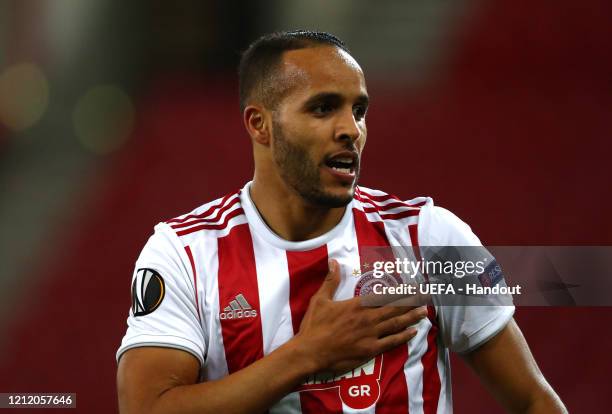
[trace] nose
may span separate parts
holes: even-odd
[[[338,120],[336,124],[335,135],[335,139],[339,141],[348,141],[355,142],[359,138],[361,134],[361,130],[351,108],[343,111],[339,115]]]

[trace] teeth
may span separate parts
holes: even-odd
[[[350,168],[344,168],[332,167],[332,169],[341,173],[348,174],[352,173]]]
[[[352,163],[353,161],[353,159],[349,157],[340,157],[333,159],[338,162],[348,163]]]

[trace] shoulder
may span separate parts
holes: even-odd
[[[240,190],[227,194],[212,201],[203,204],[189,212],[170,219],[160,223],[156,226],[156,231],[161,230],[172,234],[180,239],[182,243],[186,245],[192,243],[194,239],[203,235],[206,230],[218,232],[226,230],[234,224],[236,224],[236,220],[244,216],[244,211],[241,204],[240,194]]]
[[[354,199],[355,199],[354,208],[374,217],[379,220],[398,220],[410,217],[416,217],[420,214],[421,208],[433,202],[429,197],[419,197],[408,200],[403,200],[395,195],[383,191],[362,186],[356,188]]]
[[[474,233],[469,225],[452,212],[445,208],[436,206],[432,203],[424,207],[421,214],[419,226],[419,239],[421,245],[432,246],[462,246],[481,245],[480,241]]]
[[[480,241],[474,234],[469,225],[452,212],[445,208],[436,205],[431,197],[421,196],[403,200],[401,197],[380,190],[359,186],[355,193],[355,207],[369,215],[376,215],[381,220],[396,220],[411,217],[410,224],[418,225],[419,244],[425,246],[458,245],[481,245]],[[405,220],[401,220],[402,225]]]

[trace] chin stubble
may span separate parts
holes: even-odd
[[[319,166],[310,158],[307,151],[298,145],[292,143],[287,140],[282,129],[277,122],[273,122],[273,131],[275,139],[275,143],[274,160],[279,168],[282,179],[297,192],[302,197],[313,205],[330,208],[343,207],[350,203],[353,197],[353,191],[348,195],[343,197],[330,194],[323,191],[321,183]],[[357,177],[358,179],[359,169],[357,169]]]

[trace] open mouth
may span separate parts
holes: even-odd
[[[338,173],[343,174],[353,175],[355,173],[358,164],[357,159],[357,153],[346,151],[335,155],[331,157],[326,160],[325,165],[334,171]]]
[[[330,160],[325,164],[335,171],[345,174],[350,174],[354,172],[354,163],[352,159],[341,158],[343,159]]]

